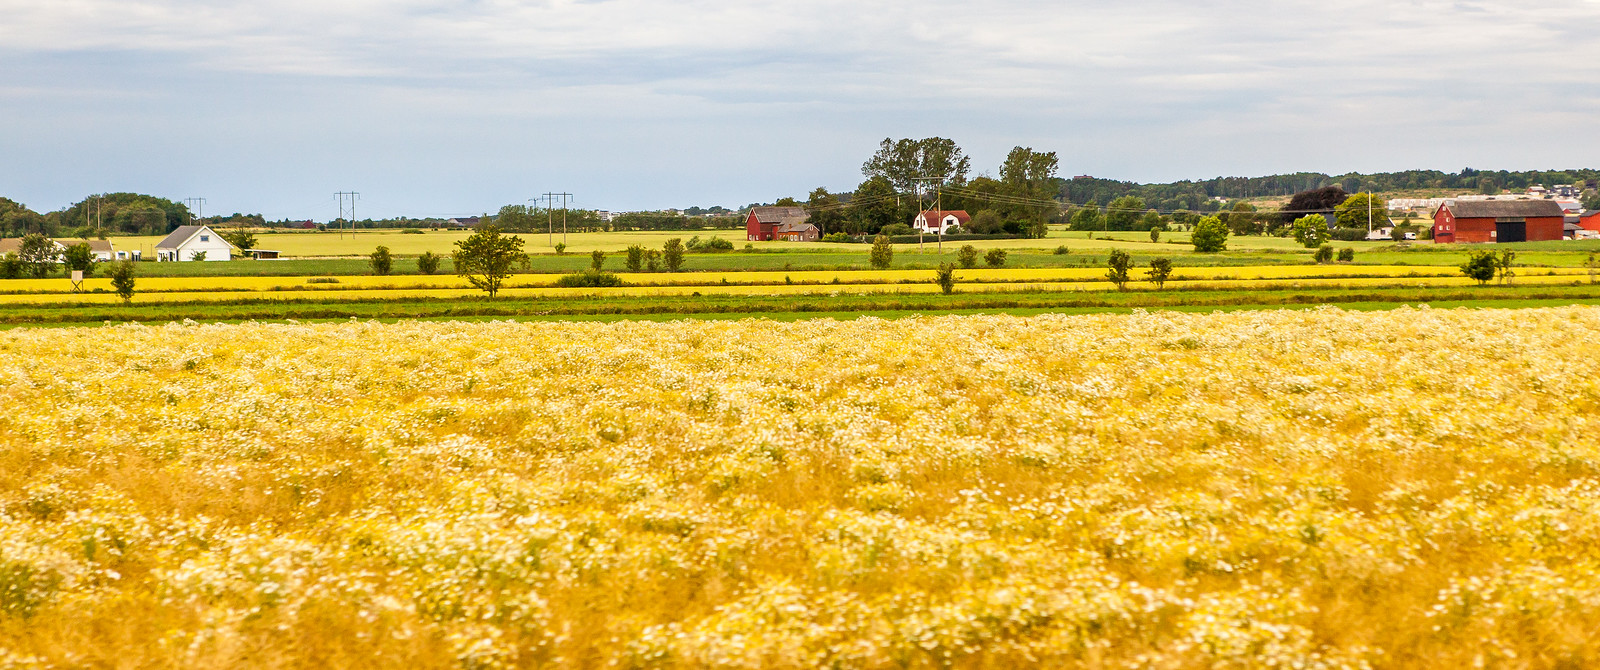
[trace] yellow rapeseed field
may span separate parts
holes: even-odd
[[[118,326],[0,333],[0,667],[442,667],[1137,668],[1592,667],[1600,663],[1600,307],[1528,310],[1266,311],[1245,313],[771,321]]]

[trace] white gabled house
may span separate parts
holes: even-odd
[[[79,244],[87,244],[90,248],[92,256],[96,262],[107,262],[113,260],[117,253],[110,241],[94,239],[89,240],[77,239],[52,239],[56,252],[55,261],[63,262],[67,248]],[[21,238],[0,239],[0,256],[9,253],[17,253],[20,249]]]
[[[180,226],[155,246],[157,261],[193,261],[198,253],[204,252],[206,261],[229,261],[235,248],[205,224]]]

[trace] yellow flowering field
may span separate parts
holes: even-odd
[[[1527,310],[1280,311],[1073,316],[571,323],[378,323],[121,326],[0,333],[0,667],[557,667],[1128,668],[1595,667],[1600,651],[1600,307]]]

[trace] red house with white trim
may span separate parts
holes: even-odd
[[[1436,243],[1484,243],[1538,241],[1557,241],[1563,239],[1565,214],[1560,204],[1552,200],[1475,200],[1447,201],[1434,214],[1433,238]]]
[[[820,232],[815,225],[807,223],[809,216],[802,207],[754,207],[747,217],[747,241],[758,241],[786,240],[793,241],[814,241],[820,237]]]

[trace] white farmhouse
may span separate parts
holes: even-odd
[[[204,253],[204,261],[225,261],[230,260],[234,247],[209,227],[204,225],[195,226],[188,225],[179,227],[155,246],[158,261],[193,261],[197,254]]]
[[[913,221],[912,227],[924,233],[944,235],[952,228],[959,227],[965,228],[971,222],[971,216],[964,210],[931,210],[920,212]]]

